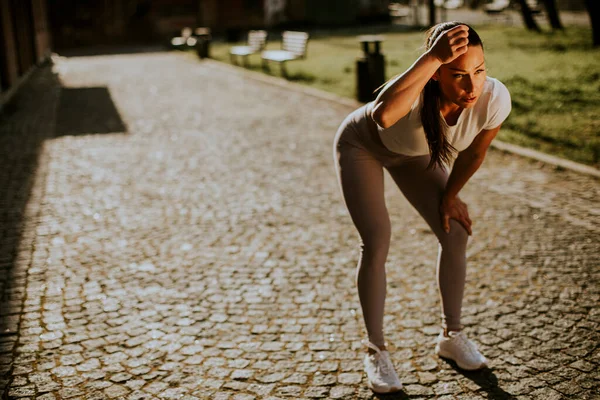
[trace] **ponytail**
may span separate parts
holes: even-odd
[[[422,91],[422,105],[420,111],[421,122],[425,132],[431,158],[427,169],[438,167],[443,168],[449,164],[454,155],[457,151],[449,142],[447,137],[446,126],[442,120],[442,116],[440,112],[441,92],[437,81],[430,79]],[[481,39],[475,30],[470,25],[455,21],[438,24],[429,29],[426,34],[425,48],[428,50],[432,47],[438,37],[445,31],[459,25],[465,25],[469,27],[468,36],[469,46],[474,45],[479,45],[483,46]]]
[[[441,94],[438,82],[431,78],[424,88],[422,94],[422,104],[420,112],[421,121],[427,140],[431,158],[427,169],[434,169],[437,167],[443,168],[449,164],[456,149],[450,144],[446,135],[446,128],[442,121],[442,117],[440,111],[440,104]]]

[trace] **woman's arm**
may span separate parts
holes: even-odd
[[[442,64],[449,63],[467,51],[468,39],[468,26],[460,25],[441,34],[429,50],[425,53],[405,72],[387,83],[374,101],[371,116],[378,125],[384,128],[390,127],[409,112],[413,104],[427,83]]]
[[[454,219],[461,223],[470,235],[472,234],[471,225],[472,223],[469,217],[466,204],[459,199],[458,194],[474,173],[478,170],[484,159],[487,151],[492,141],[500,130],[500,126],[490,130],[482,130],[475,138],[469,147],[459,154],[454,164],[444,192],[440,209],[444,231],[450,232],[449,220]]]
[[[432,76],[442,64],[439,60],[429,53],[424,53],[407,71],[388,82],[378,95],[374,103],[371,115],[374,121],[383,128],[387,128],[393,125],[410,111],[412,105]]]

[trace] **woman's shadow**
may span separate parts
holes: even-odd
[[[452,361],[445,361],[457,372],[478,385],[484,391],[488,393],[488,399],[499,400],[517,400],[517,397],[503,390],[498,384],[498,379],[491,368],[486,368],[475,371],[466,371],[461,369]]]
[[[487,368],[475,371],[466,371],[459,368],[454,361],[443,359],[450,367],[463,376],[472,381],[488,394],[487,398],[493,400],[517,400],[517,397],[508,393],[498,386],[498,380],[497,378],[491,369]],[[412,396],[403,391],[389,394],[374,394],[374,398],[385,400],[401,400],[410,399],[416,397],[422,397],[422,395],[416,395]]]

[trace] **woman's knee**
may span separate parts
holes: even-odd
[[[363,258],[371,259],[376,262],[385,262],[389,250],[391,238],[391,228],[389,225],[379,226],[376,233],[363,235],[361,239],[361,252]]]
[[[468,239],[468,233],[464,227],[456,221],[452,220],[450,222],[450,233],[442,232],[441,235],[437,238],[443,250],[449,251],[458,250],[463,251],[466,247]]]

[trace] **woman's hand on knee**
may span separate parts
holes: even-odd
[[[459,222],[465,229],[470,236],[472,232],[471,226],[472,222],[468,213],[468,207],[460,198],[456,197],[451,198],[443,197],[440,207],[440,212],[443,230],[447,233],[450,233],[450,219],[453,219]]]

